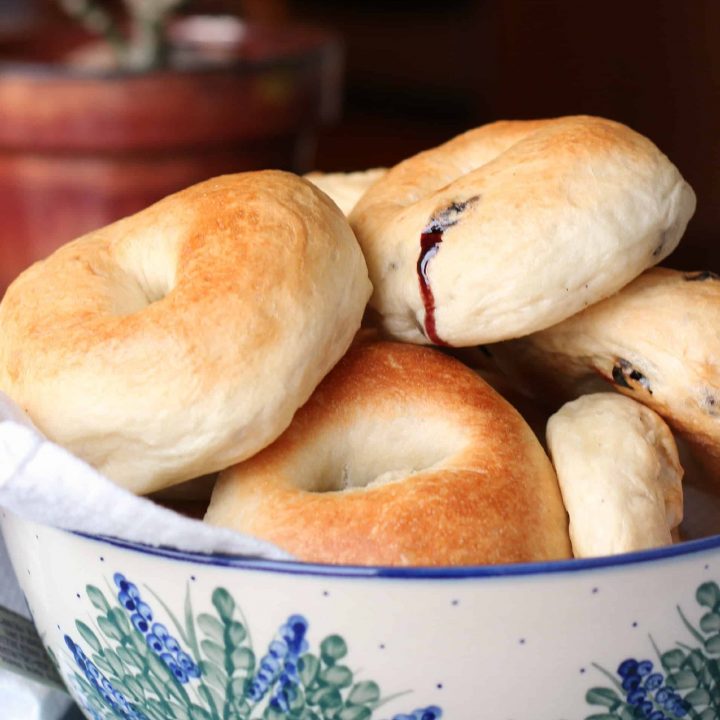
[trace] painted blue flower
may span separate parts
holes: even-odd
[[[111,682],[102,674],[92,661],[88,659],[81,647],[74,642],[70,636],[65,635],[64,640],[78,666],[83,672],[88,682],[92,685],[108,707],[128,720],[148,720],[147,716],[129,702],[125,696],[113,686]]]
[[[442,716],[442,709],[436,706],[429,706],[429,707],[417,709],[410,714],[399,714],[394,716],[392,720],[439,720]]]
[[[302,615],[291,615],[278,630],[276,636],[270,643],[266,654],[259,663],[259,669],[248,686],[248,698],[257,703],[274,687],[269,703],[272,708],[286,713],[297,694],[297,686],[299,679],[297,667],[300,655],[308,649],[306,638],[308,623]]]
[[[178,682],[185,684],[192,678],[199,678],[201,673],[199,666],[192,660],[191,656],[182,649],[179,642],[172,636],[164,625],[153,622],[153,612],[151,606],[144,601],[137,586],[131,582],[121,573],[115,573],[113,579],[118,589],[118,600],[128,614],[135,629],[143,635],[149,648],[166,666]]]
[[[672,718],[682,718],[687,716],[690,708],[688,703],[673,689],[665,685],[665,679],[662,673],[653,671],[653,663],[649,660],[638,661],[633,658],[628,658],[619,665],[617,672],[622,681],[621,685],[626,694],[626,702],[636,710],[637,717],[643,717],[649,720],[668,720],[667,712],[672,713]]]

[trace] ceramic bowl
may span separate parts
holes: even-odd
[[[41,637],[74,698],[90,718],[140,718],[144,720],[251,720],[285,718],[349,720],[515,720],[714,719],[720,716],[720,536],[692,541],[666,548],[609,558],[508,566],[426,569],[336,567],[187,553],[76,534],[30,523],[3,511],[0,519],[12,561]]]

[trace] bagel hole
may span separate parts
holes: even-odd
[[[304,475],[298,474],[296,482],[306,491],[319,493],[352,491],[387,484],[436,468],[460,452],[466,444],[464,434],[457,426],[437,418],[419,418],[409,416],[384,420],[357,420],[349,427],[328,429],[308,451],[304,462],[299,464],[309,469]]]
[[[176,284],[176,260],[170,242],[163,242],[161,238],[133,244],[129,243],[123,250],[123,255],[117,259],[120,272],[114,283],[114,297],[115,315],[130,315],[140,311],[155,303],[164,299]]]

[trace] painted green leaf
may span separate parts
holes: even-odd
[[[703,584],[699,586],[696,592],[696,599],[699,604],[706,607],[712,608],[717,604],[720,599],[720,589],[716,583],[711,581]]]
[[[360,705],[355,705],[342,708],[336,716],[338,720],[367,720],[372,717],[372,712],[368,707]]]
[[[250,716],[251,708],[249,704],[246,700],[241,697],[236,698],[232,705],[232,712],[243,718],[246,718]]]
[[[214,641],[220,644],[223,642],[224,632],[224,627],[222,623],[213,616],[206,613],[203,613],[197,617],[197,622],[202,631]]]
[[[93,631],[84,623],[82,621],[76,620],[75,624],[80,634],[89,646],[96,652],[101,652],[101,644]]]
[[[92,604],[95,608],[104,613],[106,613],[110,608],[110,606],[101,590],[95,586],[88,584],[86,587],[86,593]]]
[[[608,688],[591,688],[586,694],[586,701],[588,704],[603,705],[609,708],[613,709],[621,704],[621,700],[617,693],[613,690]]]
[[[220,667],[224,667],[225,661],[225,651],[223,647],[210,640],[203,640],[201,643],[201,647],[206,656]]]
[[[228,623],[232,618],[235,607],[235,603],[229,592],[223,588],[217,588],[212,595],[212,602],[222,620]]]
[[[340,665],[334,665],[320,673],[320,679],[325,683],[337,688],[342,688],[349,687],[352,683],[353,677],[353,673],[348,667]]]
[[[377,702],[380,698],[380,688],[375,682],[369,681],[363,681],[353,686],[348,696],[347,703],[353,705],[359,705]]]
[[[246,678],[234,677],[231,683],[231,689],[233,694],[236,698],[240,699],[244,698],[246,691],[246,686],[248,681]]]
[[[618,720],[618,716],[613,713],[603,713],[601,714],[594,714],[588,717],[584,720]]]
[[[187,708],[181,705],[173,705],[172,710],[175,716],[176,720],[191,720],[190,712]]]
[[[210,710],[215,712],[222,711],[224,704],[225,689],[223,687],[220,693],[210,687],[202,685],[198,688],[198,692]]]
[[[313,655],[308,653],[301,656],[298,663],[298,668],[301,681],[304,686],[307,687],[311,685],[315,679],[318,673],[320,664],[319,660]]]
[[[310,705],[318,705],[325,710],[336,708],[342,705],[342,699],[339,691],[331,686],[325,686],[309,692],[307,696]]]
[[[709,704],[711,700],[711,697],[707,690],[703,688],[697,688],[688,693],[683,699],[692,706],[696,710]]]
[[[697,716],[698,720],[717,720],[717,714],[715,708],[707,708]]]
[[[163,720],[167,719],[170,712],[170,708],[167,702],[156,700],[147,700],[143,710],[152,713],[153,718],[163,718]]]
[[[143,636],[138,633],[139,632],[134,632],[127,636],[128,635],[122,637],[129,639],[133,649],[145,662],[149,656],[155,656],[150,651]]]
[[[98,625],[102,633],[109,639],[118,641],[122,639],[122,634],[115,625],[110,622],[106,617],[100,616],[97,619]]]
[[[211,716],[205,709],[198,705],[193,705],[190,709],[190,716],[192,720],[211,720]]]
[[[118,608],[112,608],[107,614],[108,619],[123,633],[126,634],[130,633],[131,627],[130,623],[124,611]]]
[[[720,654],[720,632],[709,637],[705,642],[705,647],[708,652],[712,654]]]
[[[173,678],[172,674],[165,664],[155,655],[151,653],[146,658],[147,663],[150,671],[154,676],[164,683]]]
[[[133,697],[139,701],[143,699],[145,694],[142,686],[135,677],[126,674],[123,679],[123,684],[126,689]]]
[[[703,631],[707,633],[716,632],[720,631],[720,615],[714,612],[707,612],[700,620],[700,626]]]
[[[706,658],[700,650],[696,649],[690,652],[683,662],[680,667],[685,670],[691,669],[696,675],[703,670],[706,664]]]
[[[204,680],[222,691],[226,687],[227,679],[226,673],[217,665],[211,661],[204,660],[200,662],[200,667]]]
[[[99,654],[95,654],[91,657],[93,661],[98,668],[106,674],[112,674],[112,669],[108,662]]]
[[[146,695],[151,695],[155,692],[152,684],[148,678],[144,675],[140,675],[135,677],[137,681],[141,686]]]
[[[661,663],[665,671],[680,668],[685,658],[685,653],[681,650],[675,649],[661,654]]]
[[[631,707],[627,705],[620,709],[618,717],[622,720],[636,720],[636,716],[635,712],[631,708]]]
[[[140,669],[142,664],[137,654],[125,647],[121,646],[117,648],[117,654],[121,661],[127,666],[134,667]]]
[[[253,651],[250,648],[244,647],[234,649],[231,656],[231,661],[234,668],[248,672],[252,671],[255,666],[255,656]]]
[[[123,665],[120,659],[116,653],[112,649],[108,648],[104,652],[105,658],[112,669],[113,674],[117,677],[121,677],[124,673]]]
[[[247,633],[243,625],[237,621],[230,621],[228,628],[228,633],[231,644],[234,646],[240,645],[246,637]]]
[[[343,703],[341,695],[339,691],[335,689],[331,689],[331,691],[321,696],[318,704],[324,711],[341,707]]]
[[[338,660],[344,657],[347,653],[347,646],[343,638],[338,635],[331,635],[323,640],[320,647],[322,660],[328,665],[332,665]]]
[[[696,688],[698,684],[698,681],[694,673],[687,671],[678,671],[668,675],[666,682],[669,687],[680,689]]]
[[[82,690],[83,694],[90,695],[94,693],[94,688],[89,684],[85,678],[76,673],[73,676],[73,677],[77,684]]]
[[[181,703],[184,701],[184,697],[179,689],[176,684],[171,681],[167,681],[164,685],[164,689],[165,695],[170,701],[175,701]]]

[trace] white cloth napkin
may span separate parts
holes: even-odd
[[[55,527],[108,536],[158,546],[209,553],[215,552],[272,559],[289,559],[288,555],[271,544],[225,529],[218,528],[180,515],[119,487],[81,460],[44,438],[17,406],[4,394],[0,392],[0,505],[24,518]]]

